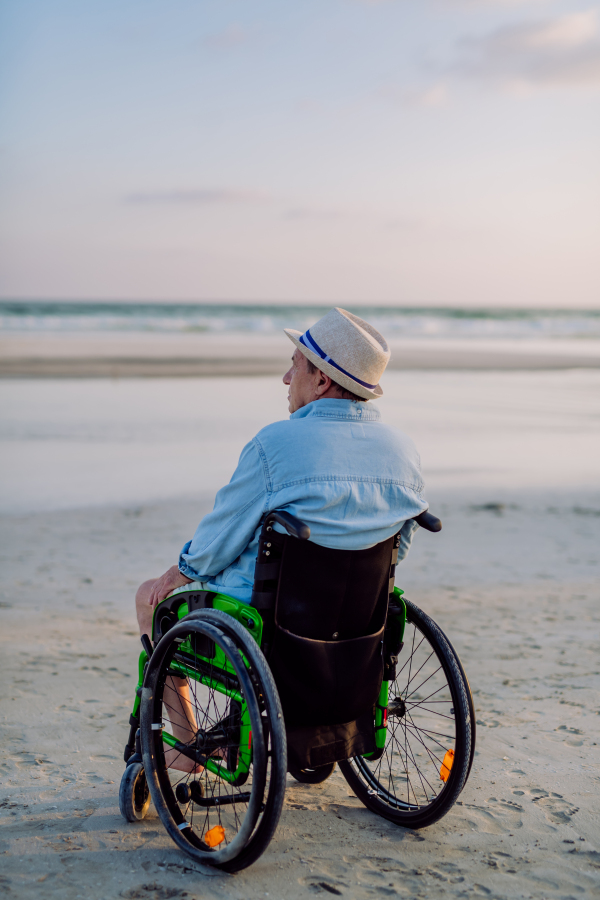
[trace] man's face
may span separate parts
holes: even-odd
[[[320,375],[319,370],[309,373],[306,358],[297,348],[292,357],[292,364],[289,370],[283,377],[283,383],[289,386],[288,394],[289,412],[292,413],[303,407],[317,398],[318,394],[316,390]]]

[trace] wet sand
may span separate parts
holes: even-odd
[[[13,513],[103,505],[128,506],[181,497],[208,497],[230,479],[244,444],[266,424],[287,417],[286,389],[279,376],[239,379],[0,379],[0,511]],[[412,435],[421,456],[428,500],[435,506],[439,490],[468,491],[492,487],[497,495],[520,488],[595,489],[600,483],[600,370],[521,372],[388,372],[383,383],[385,395],[377,404],[384,420]]]
[[[19,335],[5,333],[0,339],[0,377],[185,377],[268,375],[285,371],[293,348],[282,335],[230,334],[221,336],[212,334],[98,333]],[[600,340],[492,340],[396,339],[391,342],[390,370],[523,370],[589,368],[600,368]]]
[[[106,898],[202,898],[346,896],[553,898],[591,897],[600,887],[600,837],[598,826],[600,719],[598,715],[598,535],[600,531],[600,495],[521,493],[499,505],[496,493],[485,491],[465,501],[451,492],[437,498],[445,529],[439,536],[420,532],[397,580],[409,597],[437,620],[457,647],[472,684],[477,712],[478,742],[473,771],[456,807],[436,825],[418,832],[399,828],[369,813],[350,792],[338,771],[322,786],[299,786],[290,776],[282,820],[271,846],[253,867],[232,877],[200,867],[175,848],[152,809],[144,822],[129,826],[119,816],[117,794],[139,647],[131,601],[137,583],[168,565],[204,510],[200,501],[49,512],[2,518],[2,567],[4,574],[0,612],[3,751],[0,780],[0,882],[7,897]]]

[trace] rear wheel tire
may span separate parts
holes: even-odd
[[[146,816],[150,803],[150,794],[143,765],[138,761],[126,767],[121,780],[119,794],[119,805],[121,813],[127,821],[133,823],[141,820]]]
[[[152,798],[163,825],[178,846],[197,861],[233,872],[245,867],[264,852],[277,825],[284,799],[286,764],[286,742],[280,703],[273,679],[258,645],[243,627],[230,616],[215,610],[202,610],[185,617],[163,636],[149,661],[141,702],[142,751]],[[189,694],[187,705],[173,688],[186,683]],[[162,728],[180,741],[174,748],[164,741]],[[246,773],[238,761],[244,757],[249,760]],[[207,762],[198,762],[197,753]]]
[[[263,812],[252,836],[245,848],[233,861],[221,867],[229,872],[235,872],[247,867],[259,858],[268,846],[278,825],[285,797],[287,765],[287,742],[283,715],[279,696],[271,670],[261,650],[241,624],[222,611],[210,609],[203,612],[204,617],[218,625],[241,650],[245,647],[254,672],[260,683],[262,692],[259,696],[264,729],[268,736],[267,748],[268,754],[268,764],[266,798]]]
[[[445,639],[452,652],[466,687],[471,727],[471,744],[469,762],[465,783],[469,776],[472,766],[474,758],[476,745],[476,717],[473,697],[469,681],[461,661],[455,649],[450,643],[444,632],[436,626]]]
[[[468,683],[453,648],[433,620],[408,600],[404,645],[399,657],[396,679],[389,684],[388,716],[385,748],[377,760],[358,756],[340,763],[340,768],[353,791],[368,808],[395,823],[409,828],[420,828],[432,824],[448,812],[458,797],[467,779],[472,755],[471,697]],[[448,750],[455,754],[448,768],[443,768],[449,761]]]

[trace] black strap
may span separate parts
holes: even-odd
[[[399,553],[400,535],[400,530],[394,537],[392,549],[390,571],[390,576],[388,592],[391,596],[394,590],[396,567]]]
[[[253,591],[252,593],[250,605],[258,610],[265,609],[270,609],[274,608],[276,596],[276,592],[258,591]]]
[[[262,581],[269,580],[273,580],[278,578],[281,563],[281,559],[276,561],[256,563],[255,567],[254,576],[255,581],[258,580]]]

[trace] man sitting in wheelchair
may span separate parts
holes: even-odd
[[[419,518],[432,531],[442,526],[427,524],[419,457],[411,438],[381,420],[379,409],[369,402],[383,396],[379,381],[391,356],[386,341],[370,324],[346,311],[335,307],[306,332],[284,331],[296,347],[283,382],[287,385],[290,417],[263,428],[243,449],[236,471],[183,549],[176,565],[138,588],[135,605],[145,651],[128,752],[148,780],[155,805],[173,837],[187,852],[233,871],[254,860],[270,840],[283,798],[280,757],[290,756],[286,767],[299,780],[319,782],[339,763],[349,783],[368,806],[391,820],[417,827],[442,816],[462,790],[472,756],[468,688],[458,657],[433,621],[403,599],[393,582],[396,562],[406,557]],[[131,821],[149,801],[132,772],[122,810]],[[401,692],[398,656],[407,639],[407,626],[412,627],[411,674]],[[248,688],[235,649],[262,687]],[[252,729],[249,690],[258,696],[259,718]],[[243,807],[250,825],[236,825],[231,807]],[[262,791],[260,804],[246,789],[252,766],[251,784]],[[258,756],[265,751],[265,773],[257,776]],[[232,823],[233,838],[223,823],[227,812]],[[250,750],[239,741],[245,726]],[[137,754],[132,740],[139,725]],[[210,815],[220,823],[208,829]],[[431,646],[438,669],[431,668]]]

